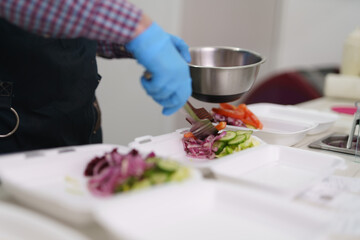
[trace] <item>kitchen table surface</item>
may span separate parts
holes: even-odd
[[[335,132],[348,134],[353,120],[353,115],[339,114],[339,118],[330,129],[322,133],[314,135],[308,135],[300,142],[292,147],[335,155],[344,158],[347,166],[347,168],[342,170],[337,170],[333,175],[355,178],[353,179],[360,178],[360,160],[353,155],[334,152],[309,148],[308,145],[313,142]],[[329,98],[324,97],[299,104],[297,106],[304,109],[313,109],[323,111],[331,112],[331,107],[338,106],[354,106],[354,100]],[[92,240],[99,239],[110,239],[108,234],[100,225],[93,223],[82,227],[78,226],[72,226],[67,223],[43,213],[40,213],[43,215],[83,234]],[[0,203],[2,202],[14,204],[35,212],[36,211],[19,203],[7,195],[0,186]],[[360,235],[354,236],[343,236],[331,236],[330,239],[360,239]],[[306,201],[296,199],[293,201],[302,201],[307,205]]]

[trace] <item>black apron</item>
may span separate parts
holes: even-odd
[[[102,142],[102,136],[99,122],[100,117],[95,96],[95,91],[100,80],[97,70],[96,59],[96,52],[97,42],[81,38],[75,39],[57,39],[47,38],[29,33],[0,18],[0,136],[11,132],[16,124],[16,117],[14,111],[9,110],[11,106],[19,115],[19,128],[10,136],[0,138],[0,153],[5,153],[83,144],[98,143]]]

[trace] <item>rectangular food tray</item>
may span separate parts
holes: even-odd
[[[281,120],[287,120],[300,122],[307,123],[311,122],[315,124],[315,127],[309,130],[307,134],[311,135],[320,133],[325,131],[329,129],[335,122],[339,118],[338,114],[309,109],[304,109],[291,105],[285,105],[266,103],[257,103],[248,105],[249,109],[257,115],[260,119],[268,117]]]
[[[94,196],[89,190],[87,184],[89,178],[84,175],[84,171],[87,165],[94,157],[101,156],[117,147],[119,153],[128,153],[130,148],[123,146],[107,144],[95,144],[91,145],[36,151],[31,153],[22,153],[5,156],[0,159],[0,176],[2,184],[0,187],[4,188],[8,194],[24,204],[52,215],[72,224],[81,225],[85,225],[94,221],[93,214],[94,208],[106,201],[115,198],[120,198],[130,193],[120,193],[110,197],[104,198]],[[193,181],[201,180],[202,177],[199,171],[192,169],[190,179],[180,183],[171,182],[147,188],[143,191],[150,191],[155,188],[170,188]],[[144,156],[148,153],[140,151]]]
[[[115,239],[169,240],[200,239],[214,240],[221,239],[250,239],[254,240],[273,239],[291,239],[295,240],[310,239],[322,239],[328,235],[331,224],[332,215],[320,209],[303,205],[250,189],[242,188],[224,182],[205,180],[167,191],[160,190],[145,192],[138,196],[131,196],[113,201],[109,201],[96,211],[96,217],[101,225],[112,233]]]
[[[172,157],[183,164],[210,171],[216,177],[224,180],[238,182],[245,182],[278,194],[282,194],[293,197],[302,192],[316,182],[320,181],[330,175],[336,169],[344,166],[344,159],[336,156],[283,146],[266,144],[262,140],[260,145],[231,154],[223,157],[210,160],[206,159],[196,159],[187,157],[182,144],[183,130],[180,129],[175,132],[158,136],[146,136],[135,139],[129,146],[146,151],[153,151],[158,154],[165,156]]]

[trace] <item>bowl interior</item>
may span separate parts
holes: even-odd
[[[262,61],[262,57],[257,54],[244,49],[234,48],[207,47],[202,47],[198,48],[190,48],[190,52],[192,60],[190,64],[195,66],[202,67],[236,67],[249,65],[256,64]]]

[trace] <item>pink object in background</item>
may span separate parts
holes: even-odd
[[[356,107],[332,107],[331,109],[336,112],[346,114],[353,115],[356,111]]]

